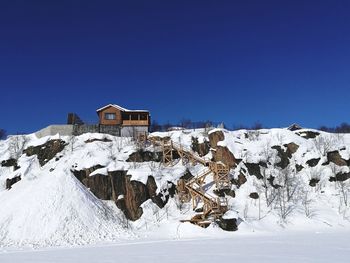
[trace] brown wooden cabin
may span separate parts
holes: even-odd
[[[97,110],[97,113],[99,117],[99,124],[104,125],[109,125],[132,126],[145,126],[150,127],[150,115],[149,111],[145,110],[129,110],[119,106],[115,104],[109,104]]]

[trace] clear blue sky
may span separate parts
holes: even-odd
[[[333,0],[329,1],[306,0],[280,1],[259,0],[197,1],[134,0],[114,1],[34,1],[0,0],[0,126],[10,133],[21,132],[32,132],[50,124],[65,123],[67,112],[75,112],[89,122],[97,120],[96,109],[108,103],[115,103],[128,108],[150,109],[153,118],[161,122],[176,122],[182,119],[223,121],[230,127],[235,124],[250,125],[258,121],[269,127],[280,127],[296,122],[307,127],[317,127],[322,124],[333,126],[342,122],[350,122],[349,112],[350,82],[350,1]]]

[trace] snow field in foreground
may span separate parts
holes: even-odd
[[[246,262],[244,263],[263,262],[278,263],[283,262],[287,263],[302,262],[333,262],[342,263],[349,262],[350,253],[349,240],[349,231],[345,232],[336,232],[332,233],[328,232],[321,233],[309,232],[287,232],[275,234],[260,234],[242,235],[238,234],[234,237],[230,238],[216,239],[210,239],[166,240],[124,242],[113,244],[106,246],[92,246],[81,248],[52,249],[37,251],[12,251],[0,253],[0,262],[5,263],[14,262],[21,263],[25,262],[48,263],[63,262],[67,263],[80,262],[91,263],[96,262],[100,263],[109,262],[125,262],[132,263],[141,262],[145,263],[162,262],[185,262],[189,263],[196,262],[206,263],[219,262]]]

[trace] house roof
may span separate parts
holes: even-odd
[[[122,107],[116,104],[109,104],[105,106],[96,110],[98,112],[99,112],[105,109],[105,108],[112,107],[113,107],[121,111],[126,112],[150,112],[147,110],[130,110]]]

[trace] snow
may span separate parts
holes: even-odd
[[[68,176],[57,172],[49,174],[35,175],[35,178],[25,178],[19,183],[14,185],[10,191],[1,192],[0,197],[0,247],[13,246],[31,246],[35,247],[48,246],[54,246],[74,244],[88,244],[92,242],[98,242],[132,237],[133,236],[120,226],[120,215],[93,195],[86,189],[71,175]]]
[[[148,112],[148,110],[131,110],[127,109],[115,104],[109,104],[105,106],[96,110],[98,112],[108,107],[113,107],[119,110],[126,112]]]
[[[108,173],[108,169],[106,168],[102,168],[98,169],[91,173],[89,176],[100,175],[106,175],[107,177]]]
[[[151,168],[146,164],[140,164],[140,166],[133,168],[130,168],[127,173],[127,175],[131,175],[131,180],[138,181],[146,185],[148,177],[149,176],[153,174]],[[142,166],[141,170],[140,167],[141,166]]]
[[[329,182],[329,178],[335,171],[349,172],[349,167],[326,166],[322,165],[326,160],[325,151],[338,150],[343,158],[347,160],[350,156],[350,135],[332,135],[322,132],[314,139],[306,139],[287,129],[249,130],[229,131],[215,128],[209,132],[224,131],[225,139],[217,144],[227,147],[241,163],[231,171],[231,177],[237,179],[246,162],[254,163],[272,161],[278,161],[277,151],[270,147],[278,145],[285,150],[288,143],[296,143],[299,147],[290,160],[290,166],[303,165],[304,169],[296,174],[296,179],[301,189],[292,212],[285,220],[281,220],[277,210],[267,206],[261,181],[254,176],[246,175],[247,182],[239,187],[232,186],[236,198],[228,197],[229,211],[225,214],[224,218],[237,218],[240,222],[237,233],[226,233],[215,225],[205,229],[186,223],[178,223],[183,219],[190,219],[194,214],[190,203],[180,205],[176,197],[170,200],[162,210],[149,200],[142,204],[143,216],[135,222],[127,222],[122,212],[111,202],[99,200],[73,177],[71,170],[80,170],[100,165],[105,167],[96,170],[90,176],[97,174],[108,175],[110,171],[122,170],[127,172],[131,179],[146,183],[149,176],[153,176],[157,185],[157,194],[168,187],[169,182],[176,184],[178,179],[188,170],[193,174],[203,173],[207,168],[199,164],[195,166],[185,165],[180,161],[175,161],[173,167],[166,167],[156,162],[127,162],[128,156],[138,150],[137,145],[129,138],[120,138],[104,134],[89,133],[77,137],[56,135],[37,139],[34,135],[22,136],[13,136],[4,141],[0,141],[0,162],[13,157],[17,159],[20,169],[13,171],[12,167],[0,167],[0,250],[11,250],[15,248],[90,245],[89,249],[82,248],[67,249],[67,258],[58,250],[27,252],[4,253],[0,255],[0,262],[5,262],[11,257],[17,258],[19,263],[28,252],[39,263],[46,256],[52,258],[52,262],[73,260],[76,253],[88,262],[107,262],[111,257],[124,259],[128,262],[134,262],[142,256],[142,250],[149,263],[153,256],[160,258],[167,257],[167,261],[174,262],[180,261],[180,257],[168,257],[172,255],[194,251],[203,245],[203,255],[196,252],[194,261],[208,262],[213,257],[205,252],[217,247],[217,255],[222,259],[255,261],[246,257],[244,251],[250,256],[250,248],[261,256],[261,261],[274,260],[281,260],[288,248],[297,253],[296,257],[303,262],[315,262],[311,258],[322,261],[327,249],[318,249],[314,244],[329,248],[329,252],[337,253],[335,262],[342,262],[342,255],[350,252],[346,250],[337,251],[336,245],[343,244],[327,240],[328,236],[343,240],[350,229],[349,217],[349,206],[344,206],[339,190],[334,183]],[[63,151],[57,154],[58,160],[54,158],[41,167],[36,156],[29,157],[22,153],[26,147],[40,145],[52,139],[63,139],[67,144]],[[196,137],[200,143],[208,139],[208,132],[204,129],[152,133],[151,136],[170,137],[173,142],[187,149],[191,149],[192,137]],[[263,172],[275,177],[274,183],[280,183],[279,170],[271,164]],[[22,180],[12,186],[11,190],[5,190],[5,180],[20,175]],[[206,190],[211,196],[216,186],[212,183],[212,174],[206,177]],[[306,216],[302,203],[305,192],[310,200],[310,215]],[[315,167],[309,167],[305,162],[312,158],[322,158]],[[311,178],[317,178],[321,181],[314,189],[308,185]],[[259,192],[260,199],[256,200],[249,197],[251,192]],[[301,241],[303,237],[309,248],[302,251]],[[134,256],[127,254],[136,247],[141,249]],[[208,244],[197,238],[214,238]],[[107,138],[110,142],[99,141],[85,142],[93,139],[102,140]],[[121,246],[126,249],[125,254],[116,248]],[[210,159],[212,153],[208,153],[203,159]],[[146,250],[159,245],[161,249]],[[292,262],[293,256],[282,261]],[[155,243],[141,243],[148,239]],[[274,240],[274,246],[265,240]],[[147,150],[154,150],[154,146],[148,146]],[[110,245],[97,247],[101,243]],[[307,229],[315,232],[304,233]],[[131,238],[135,244],[128,243]],[[349,191],[349,179],[346,184]],[[319,236],[314,233],[322,231]],[[306,257],[301,257],[303,251]],[[175,247],[170,251],[170,246]]]
[[[230,210],[226,212],[223,216],[224,219],[234,219],[232,218],[238,219],[239,217],[238,213],[235,211]]]
[[[50,249],[34,251],[8,251],[0,252],[0,262],[4,263],[13,262],[21,263],[26,262],[47,263],[64,262],[68,263],[72,262],[84,262],[88,263],[97,262],[126,262],[131,263],[142,262],[146,263],[161,262],[186,262],[190,263],[195,262],[209,263],[216,262],[241,262],[250,263],[261,262],[278,263],[282,262],[291,263],[298,262],[327,263],[331,262],[344,263],[348,262],[350,255],[350,249],[348,245],[349,237],[350,232],[305,232],[293,233],[288,232],[276,234],[258,234],[254,233],[247,235],[242,235],[238,234],[228,238],[208,238],[210,237],[183,240],[173,239],[147,240],[128,242],[122,242],[96,246],[91,246],[80,248],[72,248]]]

